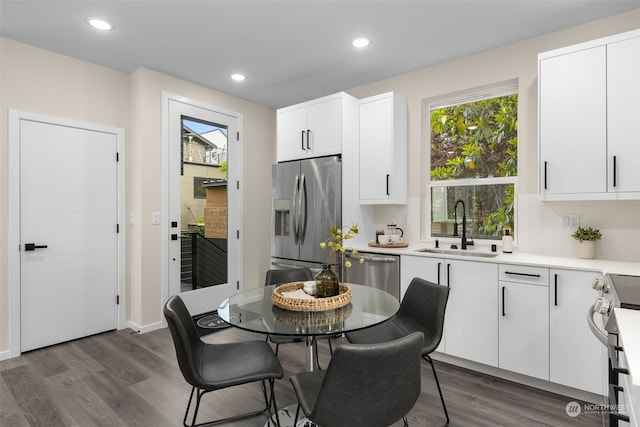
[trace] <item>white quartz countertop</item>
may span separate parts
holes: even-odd
[[[631,379],[634,385],[640,387],[640,310],[635,310],[615,308],[615,316],[618,327],[619,335],[626,358]]]
[[[371,247],[366,244],[352,246],[357,250],[363,252],[430,257],[435,258],[450,258],[481,262],[489,262],[493,263],[527,265],[535,266],[581,270],[597,271],[604,274],[609,273],[636,275],[640,276],[640,263],[616,261],[612,260],[586,259],[548,256],[535,254],[523,253],[516,251],[510,254],[498,252],[496,256],[491,258],[462,255],[426,253],[417,250],[428,248],[433,249],[433,243],[416,243],[404,248]],[[491,252],[485,247],[476,247],[467,250],[468,253],[477,252]]]

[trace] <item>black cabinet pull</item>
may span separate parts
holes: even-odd
[[[505,294],[506,288],[504,285],[502,288],[502,315],[503,317],[506,316],[505,301]]]
[[[310,144],[310,136],[311,132],[310,129],[307,129],[307,149],[311,149]]]
[[[447,263],[447,287],[450,288],[450,265],[451,264]]]
[[[541,276],[540,274],[536,274],[524,273],[515,272],[505,271],[505,274],[509,275],[513,275],[529,277],[535,277],[540,278]]]
[[[439,262],[437,265],[437,284],[441,284],[441,276],[440,271],[442,263]]]
[[[305,150],[305,146],[304,142],[305,132],[303,129],[301,132],[301,146],[302,150]]]
[[[617,159],[615,155],[613,157],[613,187],[616,187],[617,184],[616,179]]]
[[[547,161],[545,161],[544,164],[544,189],[547,189]]]
[[[24,246],[24,250],[27,251],[33,251],[36,249],[43,249],[49,247],[46,245],[37,245],[33,243],[26,243]]]
[[[557,306],[558,304],[558,274],[555,274],[554,277],[554,305]]]
[[[390,174],[386,174],[386,195],[389,196],[390,194],[389,186],[389,182]]]

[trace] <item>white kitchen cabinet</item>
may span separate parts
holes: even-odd
[[[443,281],[441,275],[445,261],[444,259],[436,258],[430,258],[418,256],[401,256],[401,281],[400,285],[401,299],[403,298],[406,291],[413,278],[418,277],[442,285],[446,285]],[[446,354],[446,340],[445,338],[446,332],[443,331],[443,337],[436,351]]]
[[[499,302],[500,306],[499,327],[499,364],[500,368],[545,380],[549,380],[549,289],[548,284],[549,270],[545,268],[508,265],[501,265],[499,267]]]
[[[359,174],[360,192],[360,204],[406,204],[407,200],[407,108],[406,101],[394,92],[390,92],[360,100]]]
[[[276,157],[278,162],[314,157],[341,154],[344,137],[344,127],[353,125],[352,121],[357,121],[357,115],[351,114],[352,106],[357,104],[358,100],[345,93],[339,93],[277,110],[277,132]],[[348,143],[356,143],[354,140]]]
[[[437,350],[450,355],[494,366],[498,366],[498,332],[497,265],[492,263],[414,256],[401,256],[401,291],[403,294],[413,277],[419,277],[451,288],[446,309],[443,340]]]
[[[640,192],[640,122],[637,117],[640,107],[640,37],[607,44],[607,87],[608,147],[610,175],[608,182],[608,191],[621,193],[626,192]]]
[[[594,302],[598,294],[591,286],[595,277],[602,277],[599,273],[583,271],[556,269],[550,269],[550,296],[549,301],[550,323],[550,381],[560,384],[602,395],[607,393],[604,384],[606,361],[604,354],[604,347],[595,337],[589,329],[586,319],[589,308]]]
[[[640,72],[640,30],[626,33],[539,54],[539,86],[540,194],[547,200],[629,199],[640,198],[640,126],[634,116],[640,106],[640,84],[637,77]]]

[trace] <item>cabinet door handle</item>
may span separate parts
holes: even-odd
[[[505,298],[506,286],[502,286],[502,315],[503,317],[506,316],[505,302]]]
[[[304,142],[305,132],[303,129],[301,132],[301,146],[302,150],[305,150],[305,146]]]
[[[440,271],[442,263],[439,262],[437,265],[437,284],[441,285],[441,276]]]
[[[451,264],[447,263],[447,287],[450,288],[450,265]]]
[[[508,275],[513,275],[529,277],[535,277],[539,278],[542,276],[539,274],[523,273],[515,272],[505,271],[505,274]]]
[[[307,144],[307,149],[311,149],[310,144],[310,137],[311,133],[310,129],[307,129],[307,141],[306,146]]]
[[[386,174],[386,195],[388,196],[390,195],[389,186],[389,182],[390,174]]]
[[[557,306],[558,304],[558,274],[555,274],[554,277],[554,305]]]
[[[544,188],[546,191],[547,187],[547,161],[544,161]]]
[[[616,187],[617,183],[616,178],[617,160],[617,156],[614,155],[613,158],[613,187]]]

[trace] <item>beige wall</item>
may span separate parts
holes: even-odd
[[[274,110],[146,69],[139,69],[130,75],[5,39],[0,40],[0,192],[0,354],[9,348],[8,275],[8,253],[7,240],[9,204],[16,202],[7,200],[8,181],[7,170],[8,141],[7,118],[9,109],[13,109],[122,128],[126,129],[126,213],[134,212],[137,218],[151,218],[151,212],[162,212],[161,163],[161,92],[165,91],[243,114],[243,158],[241,183],[243,191],[242,232],[244,251],[241,255],[244,281],[248,287],[261,285],[269,262],[270,184],[271,164],[275,156],[275,114]],[[128,226],[126,263],[127,320],[144,327],[161,321],[160,246],[161,229],[147,221],[138,221],[136,226]]]

